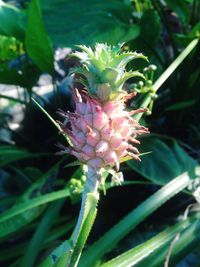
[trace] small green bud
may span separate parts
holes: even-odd
[[[152,111],[148,110],[147,109],[146,115],[148,115],[148,116],[152,114]]]
[[[70,184],[73,185],[71,186],[76,185],[77,181],[77,179],[73,178],[70,180]]]
[[[136,88],[137,86],[137,84],[135,83],[131,85],[134,87],[132,88]]]
[[[158,95],[154,93],[151,94],[151,99],[154,100],[156,100],[158,97]]]
[[[143,81],[139,81],[138,86],[139,84],[140,89],[141,88],[144,86],[144,82]]]
[[[82,175],[80,179],[84,184],[86,180],[86,176],[84,175]]]
[[[146,82],[148,86],[151,86],[152,85],[152,81],[151,80],[147,80],[147,82]]]
[[[155,71],[156,69],[157,71],[157,66],[152,64],[153,65],[149,65],[149,70]]]

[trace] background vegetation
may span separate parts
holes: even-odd
[[[62,260],[68,245],[66,239],[70,236],[77,219],[84,182],[82,168],[74,163],[74,158],[67,156],[56,156],[57,148],[55,144],[64,141],[55,126],[32,99],[36,100],[54,119],[58,119],[56,112],[59,108],[66,110],[73,109],[70,92],[72,80],[68,75],[70,68],[80,64],[68,55],[78,43],[93,46],[97,42],[106,42],[113,45],[125,41],[124,49],[136,50],[148,56],[150,63],[142,65],[136,61],[128,67],[142,70],[147,77],[147,81],[129,80],[127,88],[139,91],[138,97],[128,104],[134,109],[142,104],[149,107],[149,115],[142,118],[144,124],[150,128],[151,134],[143,138],[140,151],[144,153],[141,164],[131,160],[122,164],[125,182],[120,186],[108,183],[106,194],[102,192],[96,220],[82,257],[79,266],[125,266],[150,267],[161,266],[196,267],[200,266],[199,248],[200,244],[200,223],[199,218],[200,184],[200,122],[200,48],[198,41],[200,34],[200,2],[196,0],[182,0],[178,1],[164,0],[113,0],[107,1],[93,0],[36,0],[0,1],[0,212],[0,266],[41,267],[64,266]]]

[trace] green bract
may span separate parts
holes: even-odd
[[[70,73],[77,73],[82,75],[87,79],[80,81],[87,87],[89,94],[97,96],[101,101],[107,101],[108,99],[112,99],[116,97],[118,93],[123,91],[123,86],[126,81],[131,78],[137,76],[144,78],[144,76],[138,71],[126,71],[126,65],[132,60],[137,58],[141,58],[147,60],[147,57],[140,53],[128,51],[129,52],[122,52],[122,46],[123,44],[112,46],[105,44],[101,44],[97,43],[93,51],[92,48],[81,45],[77,46],[83,51],[81,52],[76,52],[71,55],[78,57],[81,61],[83,67],[74,68]]]

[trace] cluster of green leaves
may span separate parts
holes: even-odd
[[[200,237],[199,208],[197,203],[199,186],[199,146],[200,142],[199,113],[200,99],[198,89],[200,82],[199,54],[200,4],[198,0],[166,1],[115,0],[109,1],[92,0],[76,1],[60,0],[31,0],[23,9],[0,0],[0,84],[20,86],[29,94],[23,99],[10,96],[3,92],[0,96],[0,101],[7,98],[8,104],[6,108],[0,107],[0,210],[0,262],[5,266],[29,267],[33,266],[50,267],[66,267],[66,259],[71,249],[70,239],[65,240],[71,233],[76,222],[76,217],[84,181],[81,167],[75,164],[68,168],[63,168],[73,160],[69,157],[58,158],[55,154],[54,144],[61,138],[53,128],[52,121],[59,130],[59,126],[48,114],[55,116],[55,112],[59,105],[59,91],[55,90],[53,96],[57,101],[45,101],[41,96],[37,96],[47,111],[47,118],[30,99],[35,94],[33,87],[42,73],[47,72],[56,80],[56,73],[54,69],[54,47],[69,47],[73,49],[75,44],[94,46],[96,42],[112,44],[127,42],[125,49],[137,50],[147,56],[151,62],[159,67],[153,78],[150,74],[148,86],[138,85],[135,80],[131,80],[138,89],[139,95],[130,105],[134,107],[142,105],[152,109],[152,115],[144,120],[151,130],[152,134],[142,139],[140,150],[144,155],[141,163],[130,160],[122,164],[125,180],[120,189],[106,184],[107,192],[105,199],[114,198],[115,209],[108,203],[104,209],[101,200],[99,206],[100,216],[97,217],[93,233],[77,266],[164,266],[180,266],[185,258],[184,264],[198,252]],[[9,121],[15,106],[21,106],[25,116],[20,129],[14,131],[10,126]],[[85,237],[79,242],[85,242],[91,225],[88,219],[88,226],[84,226]],[[115,218],[110,226],[106,218],[110,212]],[[192,264],[198,266],[200,262],[198,257]],[[5,132],[8,137],[8,141],[4,137]],[[155,94],[159,95],[155,102]],[[141,232],[148,232],[146,236]]]

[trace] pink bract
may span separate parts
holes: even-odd
[[[91,97],[85,92],[79,93],[78,89],[73,89],[73,96],[76,107],[74,113],[66,112],[59,112],[65,119],[65,123],[60,123],[62,129],[70,138],[72,146],[63,150],[64,153],[68,153],[75,156],[82,162],[93,168],[98,168],[115,167],[118,172],[119,168],[119,163],[122,158],[126,156],[130,156],[136,160],[140,160],[138,154],[140,153],[134,145],[140,143],[136,138],[138,135],[148,133],[148,129],[136,122],[130,115],[146,111],[146,109],[139,109],[129,112],[125,110],[125,101],[132,96],[129,94],[122,94],[116,99],[112,101],[110,100],[105,103],[103,103]]]

